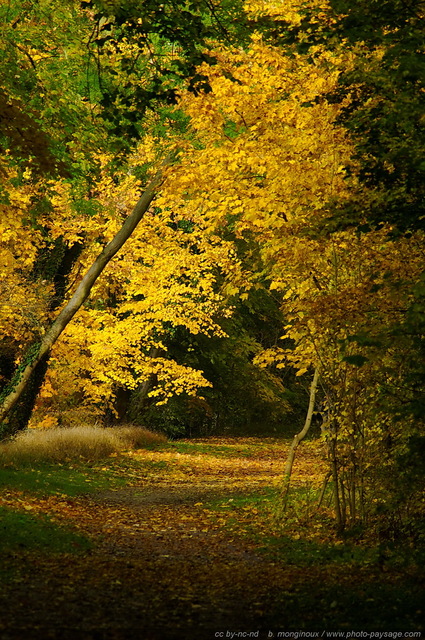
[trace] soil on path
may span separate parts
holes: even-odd
[[[219,518],[213,518],[205,505],[211,500],[251,491],[275,480],[281,470],[281,451],[275,455],[241,462],[236,458],[230,475],[223,475],[223,467],[201,459],[171,481],[160,476],[148,478],[139,485],[60,502],[57,517],[73,523],[92,537],[95,543],[91,553],[50,555],[23,554],[5,559],[13,569],[7,594],[1,601],[0,640],[213,640],[217,638],[271,638],[290,631],[302,630],[314,633],[331,630],[336,607],[353,609],[351,586],[352,578],[344,566],[327,574],[326,567],[287,565],[261,554],[260,546],[242,535],[223,530]],[[55,502],[50,500],[45,508],[51,513],[55,511]],[[335,589],[341,594],[337,601],[328,599]],[[373,582],[374,576],[364,575],[365,584]],[[371,618],[377,603],[372,601],[369,605]],[[347,629],[354,619],[347,614]],[[355,580],[363,580],[358,571]]]

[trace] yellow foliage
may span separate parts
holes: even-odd
[[[17,170],[9,166],[7,153],[1,160],[0,173],[2,180],[2,204],[0,204],[0,333],[5,341],[21,347],[43,334],[48,318],[48,307],[51,291],[51,286],[34,275],[32,279],[28,279],[27,275],[34,268],[38,253],[44,246],[43,237],[39,230],[33,229],[28,220],[31,201],[43,188],[43,184],[32,181],[30,172],[24,172],[23,179],[19,179]]]
[[[399,321],[410,300],[409,286],[422,270],[424,239],[419,233],[408,239],[388,240],[386,228],[363,235],[349,229],[324,237],[314,232],[326,225],[332,200],[343,204],[349,188],[344,167],[350,163],[351,144],[343,130],[335,124],[343,104],[328,103],[326,96],[336,88],[340,71],[350,65],[350,58],[343,51],[327,52],[317,45],[308,58],[294,52],[290,57],[255,34],[248,49],[216,49],[217,65],[198,69],[210,78],[211,92],[197,95],[182,91],[179,107],[190,119],[190,131],[180,138],[170,131],[162,140],[147,134],[135,150],[126,167],[112,174],[114,155],[92,149],[100,173],[90,193],[77,194],[75,184],[63,178],[40,183],[29,169],[19,176],[5,154],[1,169],[8,205],[0,205],[0,330],[6,340],[22,346],[41,336],[48,320],[52,289],[32,275],[37,256],[47,240],[61,239],[69,246],[80,241],[84,246],[70,278],[75,285],[132,210],[145,183],[139,177],[141,167],[150,166],[152,172],[169,151],[173,156],[158,197],[134,233],[94,286],[91,300],[81,309],[55,346],[39,403],[45,411],[71,397],[75,402],[101,412],[118,387],[133,389],[154,375],[159,383],[150,393],[159,403],[180,392],[192,394],[209,384],[201,372],[167,358],[166,340],[181,326],[193,334],[224,336],[218,320],[232,313],[232,301],[247,298],[249,290],[265,278],[281,304],[285,322],[278,345],[254,356],[258,366],[293,367],[299,377],[319,365],[328,422],[323,431],[328,440],[337,437],[346,470],[371,467],[385,433],[396,432],[397,446],[403,447],[402,437],[388,412],[381,410],[377,387],[396,384],[402,373],[403,354],[391,345],[382,358],[373,346],[366,347],[349,338],[366,332],[376,337]],[[266,13],[297,27],[303,15],[298,0],[247,0],[246,9],[254,21]],[[28,223],[28,210],[35,195],[46,192],[53,206],[38,219],[36,228]],[[237,248],[243,243],[255,245],[262,271],[261,277],[241,262]],[[318,20],[329,21],[326,2],[310,0]],[[371,446],[360,462],[352,457],[358,438]],[[367,358],[363,367],[355,367],[348,358],[360,355]],[[124,44],[120,50],[111,50],[111,57],[131,54]],[[73,153],[83,154],[74,139]]]
[[[238,239],[256,242],[273,292],[281,297],[286,326],[282,337],[287,343],[257,355],[255,362],[261,366],[294,367],[298,376],[306,374],[311,367],[320,366],[327,418],[323,433],[330,442],[338,442],[338,458],[345,483],[351,474],[363,473],[381,461],[383,440],[390,432],[402,451],[403,429],[395,424],[391,410],[381,411],[382,398],[375,389],[396,387],[406,353],[403,344],[374,347],[373,338],[385,341],[385,332],[399,323],[409,305],[411,284],[417,281],[423,268],[424,237],[420,232],[408,239],[389,240],[387,228],[363,234],[351,229],[337,232],[328,238],[314,232],[327,222],[330,201],[337,199],[341,204],[347,196],[348,185],[343,167],[350,163],[351,142],[334,123],[343,104],[329,104],[324,96],[335,88],[340,67],[351,63],[342,53],[334,54],[317,49],[309,61],[297,54],[287,58],[282,51],[267,45],[257,35],[248,51],[220,51],[218,65],[201,70],[209,77],[212,90],[208,95],[184,95],[180,106],[190,115],[195,143],[187,147],[180,163],[164,185],[161,202],[183,220],[189,220],[212,234],[231,233]],[[296,24],[298,3],[258,2],[247,2],[249,10],[259,15],[265,10]],[[351,336],[371,335],[372,345],[364,345]],[[362,368],[349,362],[360,355],[365,359]],[[230,296],[236,294],[236,287],[228,282],[226,291]]]

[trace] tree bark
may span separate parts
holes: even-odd
[[[329,470],[324,479],[320,493],[317,505],[317,510],[319,510],[322,504],[327,486],[332,475],[332,474],[331,470],[330,472]]]
[[[0,408],[0,436],[7,429],[2,424],[25,390],[31,375],[41,360],[47,357],[52,347],[67,325],[88,297],[95,282],[109,262],[121,248],[131,235],[148,209],[162,181],[162,170],[159,170],[151,182],[147,187],[132,212],[126,219],[123,225],[116,235],[106,246],[96,259],[81,281],[70,300],[59,314],[42,338],[40,343],[30,348],[22,365],[16,370],[12,379],[3,392]]]
[[[45,280],[54,286],[54,293],[50,301],[49,308],[51,313],[61,306],[65,299],[68,278],[72,268],[83,248],[82,244],[76,243],[69,248],[64,241],[60,236],[51,247],[40,250],[28,281]],[[31,375],[24,390],[19,399],[7,416],[7,425],[2,432],[4,436],[12,435],[26,428],[32,414],[36,400],[42,385],[48,368],[49,354],[46,354],[38,363]],[[3,356],[1,360],[0,369],[2,380],[10,381],[15,371],[16,356],[19,350],[17,346],[9,351],[6,344],[7,361]],[[0,398],[4,396],[4,389],[8,384],[1,384]]]
[[[299,433],[295,435],[290,447],[285,465],[283,485],[281,494],[283,501],[283,512],[286,508],[288,495],[292,471],[296,450],[300,443],[307,434],[311,426],[315,403],[315,400],[319,377],[319,368],[316,367],[310,389],[310,393],[309,404],[305,422],[303,429]]]
[[[136,389],[132,392],[128,412],[131,422],[138,423],[140,424],[141,417],[143,414],[143,410],[148,406],[148,395],[157,382],[157,375],[152,373],[141,383],[140,383]],[[149,351],[149,358],[157,358],[162,356],[166,353],[157,346],[152,346]]]
[[[336,434],[332,440],[330,446],[331,465],[333,482],[334,484],[334,502],[335,514],[337,529],[339,532],[343,530],[344,527],[343,514],[341,506],[340,492],[339,489],[339,477],[337,460],[336,453]]]

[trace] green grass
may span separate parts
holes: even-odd
[[[379,552],[376,548],[357,547],[349,544],[335,544],[323,543],[301,538],[295,539],[290,535],[282,534],[278,536],[263,537],[261,540],[262,546],[257,549],[272,559],[283,561],[285,565],[294,565],[308,567],[326,564],[345,564],[372,565],[377,563]]]
[[[139,483],[143,477],[153,472],[166,472],[170,465],[165,461],[155,461],[135,459],[124,455],[118,455],[107,460],[88,463],[83,461],[62,463],[34,462],[30,464],[9,464],[0,466],[0,489],[5,488],[23,491],[40,496],[57,495],[65,495],[71,497],[88,494],[99,491],[124,487],[134,482]]]
[[[51,553],[72,553],[87,552],[92,546],[90,541],[86,537],[76,533],[70,529],[57,525],[44,515],[18,511],[4,507],[0,507],[0,522],[1,552],[34,550],[47,551]]]
[[[6,467],[0,468],[0,487],[24,491],[41,496],[50,495],[65,495],[71,497],[105,489],[116,488],[127,485],[126,477],[120,477],[112,472],[81,465],[77,468],[68,465],[48,464],[44,463],[36,466],[20,468]]]

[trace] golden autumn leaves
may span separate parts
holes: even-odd
[[[182,106],[190,116],[196,143],[188,148],[166,183],[158,202],[181,212],[181,216],[214,233],[230,228],[236,240],[256,243],[261,271],[280,300],[285,323],[278,345],[255,357],[260,366],[294,367],[300,376],[318,365],[321,371],[323,435],[329,446],[329,462],[333,465],[340,526],[373,513],[372,500],[377,500],[374,473],[390,474],[396,458],[383,453],[383,444],[390,435],[395,451],[402,452],[413,424],[407,419],[402,423],[394,422],[395,400],[405,374],[404,362],[413,355],[413,345],[407,340],[391,339],[411,300],[411,288],[422,272],[423,235],[420,231],[407,238],[389,239],[387,227],[365,233],[350,228],[323,235],[332,202],[343,202],[350,190],[356,190],[356,179],[346,180],[345,166],[352,165],[350,141],[335,123],[342,105],[328,102],[324,96],[335,88],[340,68],[350,65],[350,59],[317,48],[309,60],[295,54],[291,58],[255,37],[250,51],[220,51],[219,64],[208,71],[213,91],[204,96],[184,96]],[[258,283],[258,271],[242,259],[246,279],[239,291],[240,296]]]

